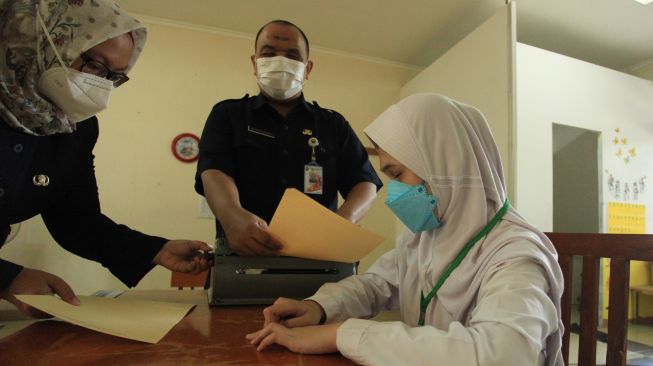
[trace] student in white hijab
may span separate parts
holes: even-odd
[[[436,94],[419,94],[408,97],[387,109],[364,131],[377,148],[382,171],[392,179],[388,187],[387,205],[409,229],[397,240],[395,248],[381,257],[366,273],[324,286],[307,301],[280,299],[264,310],[265,328],[246,337],[261,350],[275,342],[299,353],[326,353],[338,351],[355,362],[368,365],[562,365],[561,344],[560,299],[563,281],[554,247],[545,235],[527,223],[510,205],[506,195],[502,166],[496,145],[484,116],[475,108]],[[399,310],[402,322],[378,322],[366,320],[384,310]]]

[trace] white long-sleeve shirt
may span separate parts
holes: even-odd
[[[558,320],[555,306],[547,294],[549,287],[544,271],[541,266],[529,259],[519,259],[504,263],[488,273],[482,282],[474,305],[463,322],[454,320],[450,313],[434,298],[426,311],[426,326],[420,327],[416,326],[419,313],[419,285],[415,278],[407,278],[409,263],[397,260],[396,249],[385,254],[364,274],[351,277],[337,283],[324,285],[311,299],[318,302],[325,310],[328,322],[344,321],[337,333],[337,347],[342,354],[358,363],[366,365],[420,365],[509,366],[544,365],[546,358],[546,338],[557,330]],[[400,310],[402,322],[377,322],[363,319],[375,316],[380,310]]]

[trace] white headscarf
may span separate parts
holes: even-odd
[[[417,251],[418,265],[415,269],[422,289],[431,289],[447,267],[466,244],[487,225],[501,208],[507,198],[502,165],[496,145],[484,116],[475,108],[436,94],[418,94],[406,98],[389,108],[364,130],[368,137],[381,148],[425,181],[439,201],[438,210],[443,222],[441,228],[415,234],[406,230],[402,237],[409,251]],[[484,238],[479,241],[438,291],[437,299],[456,320],[464,323],[475,301],[482,279],[500,264],[519,258],[530,258],[542,266],[548,277],[550,297],[556,307],[559,316],[563,281],[555,249],[546,236],[527,222],[511,207],[500,223]],[[562,326],[560,321],[558,331],[547,339],[547,364],[556,364],[561,358],[560,350]]]
[[[63,112],[39,94],[36,87],[41,74],[52,67],[59,66],[59,62],[36,19],[36,4],[62,59],[68,66],[87,50],[111,38],[130,32],[134,41],[134,49],[125,74],[131,69],[140,55],[146,40],[146,29],[142,23],[129,15],[111,0],[0,0],[0,84],[0,118],[13,127],[33,135],[48,135],[58,133],[71,133],[74,129],[74,125]],[[41,47],[41,52],[37,52],[37,47]]]

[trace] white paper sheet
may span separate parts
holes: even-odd
[[[168,333],[195,305],[191,304],[172,303],[122,298],[104,298],[92,296],[78,296],[81,302],[79,306],[72,305],[53,295],[16,295],[17,299],[44,312],[74,324],[97,331],[125,338],[137,340],[149,343],[156,343]]]

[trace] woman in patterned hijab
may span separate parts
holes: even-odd
[[[69,67],[75,63],[82,64],[79,60],[83,53],[108,40],[127,34],[133,39],[134,47],[127,68],[122,72],[127,73],[139,57],[146,40],[146,28],[136,19],[126,14],[111,0],[0,0],[0,18],[3,22],[0,26],[0,60],[6,60],[0,64],[0,117],[12,127],[34,135],[49,135],[59,133],[71,133],[75,128],[74,122],[53,103],[44,97],[37,87],[40,78],[44,72],[54,67],[64,66]],[[36,17],[37,8],[58,53],[66,65],[59,65],[59,60]]]
[[[176,272],[196,273],[209,268],[209,262],[197,254],[211,249],[206,243],[189,240],[172,240],[144,234],[114,222],[101,212],[95,175],[93,150],[99,134],[98,121],[93,115],[107,106],[110,91],[128,79],[126,75],[138,58],[146,39],[146,30],[140,22],[126,14],[110,0],[0,0],[0,121],[0,162],[0,247],[4,243],[11,225],[40,215],[51,235],[61,247],[84,258],[98,262],[128,286],[134,286],[157,264]],[[65,301],[72,304],[80,304],[70,286],[62,279],[52,274],[0,259],[0,298],[9,301],[26,314],[37,316],[45,315],[17,300],[15,294],[57,294]],[[37,251],[29,254],[32,263],[43,254]]]

